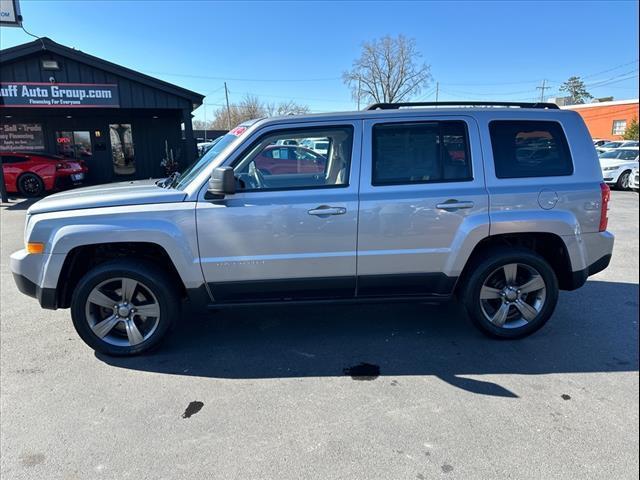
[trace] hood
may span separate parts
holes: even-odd
[[[186,195],[182,190],[165,189],[156,185],[154,180],[143,180],[141,181],[132,181],[108,184],[75,189],[51,195],[33,204],[28,210],[28,214],[35,214],[49,212],[104,207],[177,202],[183,201]]]

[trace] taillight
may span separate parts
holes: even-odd
[[[56,170],[58,170],[64,168],[64,165],[61,163],[57,163],[56,166]]]
[[[602,232],[606,231],[608,223],[608,208],[611,194],[609,186],[604,182],[600,184],[601,192],[601,215],[600,220],[599,231]]]

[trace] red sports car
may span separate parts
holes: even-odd
[[[255,166],[265,175],[273,174],[323,173],[325,171],[326,161],[326,157],[304,147],[285,145],[269,145],[255,159]]]
[[[57,156],[38,153],[1,152],[0,157],[3,170],[5,184],[7,192],[16,192],[28,197],[35,197],[43,195],[47,191],[55,190],[68,186],[80,184],[84,181],[88,169],[82,160],[72,160]]]

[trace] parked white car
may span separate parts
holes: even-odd
[[[632,170],[632,171],[630,175],[629,184],[630,188],[635,191],[638,192],[640,188],[639,186],[640,182],[640,172],[638,167],[637,167]]]
[[[630,187],[629,183],[631,172],[633,169],[638,167],[638,160],[639,152],[638,148],[621,148],[602,153],[599,157],[604,181],[609,184],[614,184],[617,188],[626,190]]]
[[[621,148],[639,148],[639,142],[630,140],[622,140],[618,141],[611,141],[596,147],[597,152],[600,154],[604,152],[613,150]]]
[[[326,138],[308,138],[301,141],[300,144],[301,145],[312,150],[321,155],[326,156],[328,152],[329,144],[329,140]]]

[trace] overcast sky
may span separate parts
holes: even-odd
[[[354,109],[355,104],[340,77],[359,54],[361,43],[387,34],[414,37],[426,63],[430,64],[434,80],[418,97],[427,100],[435,100],[435,81],[440,82],[440,100],[533,100],[539,98],[538,86],[547,79],[547,96],[555,96],[559,84],[571,75],[583,76],[593,95],[625,99],[638,97],[638,3],[634,1],[614,2],[474,2],[470,3],[406,2],[272,2],[238,3],[159,1],[20,1],[25,28],[35,34],[207,95],[207,116],[224,101],[223,81],[227,79],[231,102],[250,92],[270,102],[291,99],[310,106],[313,111]],[[34,40],[18,28],[1,28],[0,46],[4,48]],[[197,118],[204,118],[202,106],[196,113]]]

